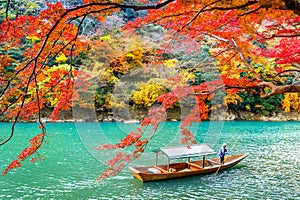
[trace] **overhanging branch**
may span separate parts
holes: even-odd
[[[300,85],[292,85],[294,84],[282,86],[277,86],[270,82],[261,82],[257,84],[257,86],[264,89],[265,88],[270,88],[271,90],[271,92],[267,93],[262,93],[259,95],[263,98],[267,98],[274,95],[279,94],[283,94],[289,92],[300,92]]]

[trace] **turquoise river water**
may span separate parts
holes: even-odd
[[[196,136],[197,143],[208,143],[216,152],[225,141],[232,154],[249,153],[249,156],[235,167],[218,173],[164,181],[143,183],[133,178],[127,168],[117,175],[99,182],[95,181],[106,167],[103,163],[113,155],[115,151],[96,151],[94,147],[100,144],[117,142],[127,133],[139,125],[112,122],[110,123],[47,123],[47,131],[46,144],[38,152],[46,158],[42,161],[30,164],[29,160],[25,160],[23,166],[10,172],[5,176],[0,176],[0,199],[300,199],[300,122],[205,122],[192,125],[191,130]],[[150,165],[154,163],[154,157],[152,150],[163,146],[178,145],[180,139],[179,128],[180,122],[167,122],[161,124],[157,133],[153,139],[148,145],[145,154],[139,159],[128,165]],[[4,170],[11,160],[15,158],[22,149],[28,145],[28,140],[34,135],[38,133],[38,125],[33,123],[22,123],[17,125],[15,134],[10,142],[0,147],[0,171]],[[0,123],[1,136],[7,135],[10,124],[6,123]],[[159,162],[164,163],[166,158],[160,158]]]

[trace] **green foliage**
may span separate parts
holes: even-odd
[[[98,108],[109,109],[110,107],[109,100],[108,102],[108,97],[110,97],[112,92],[112,89],[113,88],[105,86],[107,87],[98,87],[96,91],[95,100],[95,106]]]
[[[45,5],[44,3],[39,2],[32,0],[24,0],[20,1],[16,0],[10,0],[10,2],[8,12],[8,18],[15,18],[19,15],[38,15],[42,9]],[[9,1],[4,0],[0,0],[0,21],[3,21],[6,16],[5,9],[6,11],[7,3]]]
[[[232,110],[236,112],[241,111],[248,111],[259,114],[270,115],[281,108],[281,103],[283,99],[283,95],[275,95],[268,98],[260,98],[259,94],[255,94],[247,93],[244,92],[239,94],[242,99],[242,101],[237,103],[236,105],[234,104],[229,104],[228,106],[229,110]]]

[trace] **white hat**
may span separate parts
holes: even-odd
[[[223,147],[226,146],[226,143],[223,143]]]

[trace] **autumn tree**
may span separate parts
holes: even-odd
[[[164,27],[167,32],[164,42],[156,53],[163,55],[169,55],[177,48],[193,43],[193,47],[185,47],[187,55],[199,51],[204,43],[209,43],[209,55],[213,60],[213,64],[209,63],[208,67],[215,67],[220,73],[211,80],[192,85],[183,80],[187,77],[177,74],[168,79],[168,83],[173,86],[171,91],[162,95],[157,99],[161,105],[149,110],[149,116],[143,120],[140,127],[130,133],[117,144],[108,144],[96,147],[100,150],[114,148],[123,149],[129,146],[134,146],[133,152],[120,151],[115,157],[108,161],[109,169],[99,178],[103,178],[117,173],[130,161],[140,156],[155,133],[160,122],[165,120],[167,110],[179,102],[183,103],[186,98],[192,97],[194,103],[190,105],[190,112],[183,117],[180,127],[183,137],[181,142],[187,145],[197,142],[188,127],[193,122],[198,122],[208,118],[209,111],[204,101],[212,99],[217,91],[223,90],[232,102],[238,99],[238,92],[256,93],[263,98],[267,98],[277,94],[284,94],[300,92],[299,73],[299,5],[298,1],[290,1],[281,0],[269,1],[243,0],[239,1],[211,0],[168,0],[155,3],[139,2],[126,4],[121,1],[94,1],[84,0],[82,3],[66,9],[61,3],[50,4],[36,16],[30,15],[16,15],[10,16],[9,12],[12,7],[11,1],[7,0],[4,10],[4,17],[0,26],[1,64],[1,89],[0,94],[1,108],[1,115],[11,116],[13,122],[11,132],[0,144],[4,145],[14,135],[14,126],[20,119],[24,119],[36,112],[42,132],[30,141],[30,147],[26,148],[7,168],[4,173],[13,168],[20,166],[22,161],[35,153],[43,143],[46,130],[40,116],[41,111],[45,106],[46,98],[49,93],[58,93],[56,102],[52,115],[53,120],[57,119],[60,110],[71,108],[79,97],[76,91],[84,91],[88,86],[85,82],[86,74],[77,68],[77,58],[90,47],[91,39],[81,31],[85,20],[91,17],[103,23],[109,15],[122,9],[147,10],[147,15],[128,22],[122,29],[129,34],[144,26],[153,25]],[[58,67],[56,72],[52,61],[64,55],[67,59],[68,69]],[[16,60],[10,52],[15,48],[22,48],[23,44],[31,42],[23,51],[20,59]],[[153,134],[146,137],[142,135],[148,127],[152,127]],[[268,66],[268,75],[260,73],[257,66],[264,70]],[[295,95],[290,95],[285,97],[295,102]],[[263,61],[258,57],[268,57],[267,62]],[[292,109],[299,109],[298,103]],[[286,102],[284,108],[288,110],[288,106]]]

